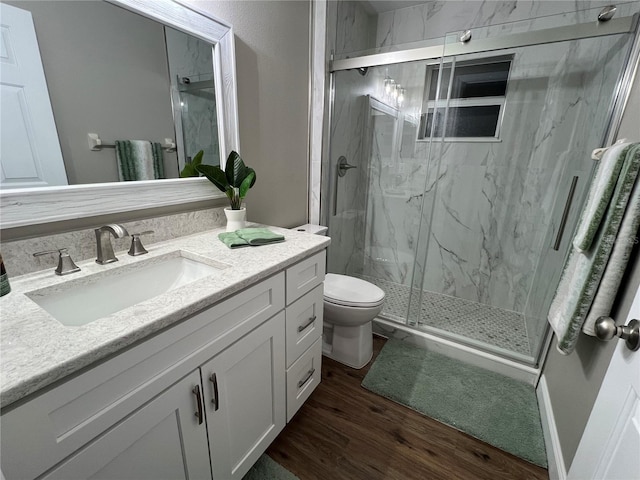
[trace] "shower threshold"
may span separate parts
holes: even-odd
[[[516,353],[518,357],[532,357],[524,316],[516,312],[428,291],[423,291],[419,324],[410,327],[428,331],[440,331],[449,339],[459,339],[473,345],[487,345],[503,351]],[[385,304],[380,316],[404,325],[408,309],[410,287],[374,277],[362,275],[362,278],[382,288],[386,294]]]

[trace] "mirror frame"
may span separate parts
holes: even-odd
[[[197,178],[105,183],[6,190],[0,192],[0,229],[19,227],[110,214],[226,198],[224,194],[218,190],[205,178]],[[106,0],[110,3],[182,31],[213,44],[213,53],[218,130],[222,168],[229,153],[233,150],[239,151],[239,140],[234,36],[232,26],[214,17],[209,13],[191,5],[186,4],[184,0]]]

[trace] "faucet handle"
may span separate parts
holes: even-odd
[[[148,252],[144,247],[140,239],[140,236],[143,235],[153,234],[155,232],[153,230],[144,231],[139,233],[135,233],[131,234],[132,239],[131,246],[128,252],[128,254],[132,256],[136,256],[148,253]]]
[[[58,253],[59,255],[57,268],[55,270],[56,275],[66,275],[72,273],[77,272],[81,270],[74,262],[70,256],[68,252],[68,248],[60,248],[60,249],[37,252],[32,255],[36,257],[48,254],[53,254]]]

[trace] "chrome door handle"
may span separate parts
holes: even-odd
[[[303,325],[299,325],[297,329],[298,333],[300,333],[302,332],[315,322],[316,318],[315,314],[313,317],[309,318],[309,320]]]
[[[602,340],[610,340],[617,336],[624,340],[627,347],[633,351],[637,351],[640,347],[640,321],[636,319],[632,319],[626,326],[616,326],[615,322],[612,318],[603,316],[598,318],[595,323],[594,329],[597,337]]]

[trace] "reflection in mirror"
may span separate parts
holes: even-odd
[[[2,189],[115,182],[122,178],[122,164],[145,167],[154,149],[140,148],[127,151],[121,149],[118,161],[115,147],[91,151],[86,137],[90,133],[97,133],[106,147],[118,141],[141,140],[162,145],[165,138],[175,140],[177,152],[161,150],[163,175],[158,175],[158,169],[137,168],[135,179],[176,178],[186,162],[201,149],[205,151],[204,162],[217,165],[220,158],[212,47],[210,43],[109,3],[92,1],[36,1],[2,0],[3,27],[2,36],[3,66],[1,70],[2,104],[1,155]],[[9,29],[3,26],[9,18],[14,24]]]

